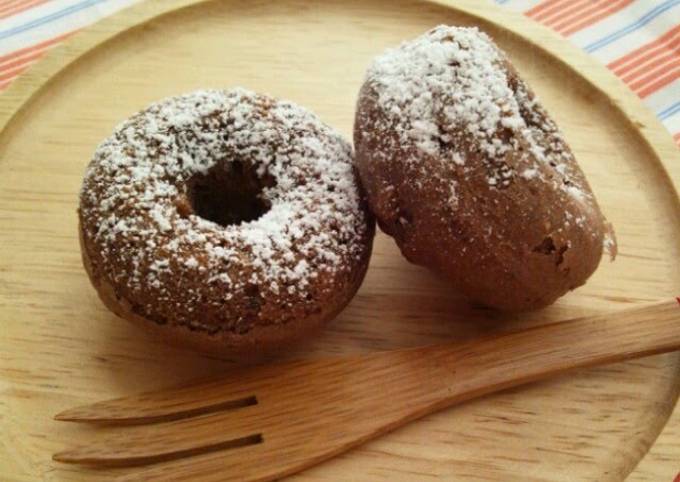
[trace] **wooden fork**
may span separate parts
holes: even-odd
[[[54,454],[55,461],[103,466],[152,465],[120,480],[268,481],[298,472],[422,416],[468,399],[576,369],[680,349],[680,299],[644,307],[562,322],[480,340],[322,360],[303,361],[244,369],[226,379],[103,402],[58,413],[57,420],[120,425],[140,425],[112,429],[113,433],[76,448]]]

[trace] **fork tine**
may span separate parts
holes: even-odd
[[[191,479],[196,459],[211,460],[205,467],[206,473],[220,472],[221,481],[225,479],[225,466],[239,476],[235,480],[268,480],[292,473],[344,450],[349,445],[358,444],[393,416],[393,410],[402,411],[402,403],[396,403],[386,411],[378,410],[385,404],[383,391],[374,389],[377,381],[383,383],[388,379],[398,385],[402,377],[422,380],[423,369],[430,365],[430,360],[418,357],[419,352],[407,351],[395,355],[411,370],[394,374],[394,357],[377,354],[340,360],[334,359],[293,363],[247,371],[233,381],[216,383],[216,393],[233,395],[232,387],[243,385],[243,393],[257,393],[258,404],[236,410],[158,424],[119,428],[109,427],[92,435],[96,438],[92,443],[56,454],[54,460],[100,466],[127,466],[166,461],[187,456],[188,465],[182,465],[180,460],[164,463],[157,467],[159,480],[167,477],[162,468],[167,465],[186,467],[185,478]],[[365,400],[362,408],[375,415],[369,423],[353,424],[358,408],[339,403],[355,396]],[[223,443],[247,438],[248,444],[260,441],[256,434],[261,434],[262,443],[218,452]],[[335,420],[339,430],[324,433],[328,420]],[[411,394],[420,399],[422,392],[419,388]],[[215,457],[205,459],[212,450]],[[367,391],[361,389],[366,386],[373,387]],[[194,399],[198,397],[193,386]]]
[[[226,400],[221,400],[216,397],[209,397],[205,399],[184,400],[158,399],[152,397],[140,398],[129,397],[82,406],[66,410],[55,415],[54,420],[61,421],[81,422],[97,424],[136,425],[174,421],[224,411],[256,405],[258,401],[254,395]]]
[[[224,452],[215,452],[158,464],[148,468],[138,469],[114,479],[117,482],[137,482],[141,480],[148,482],[184,482],[188,480],[199,480],[203,482],[240,482],[256,480],[263,482],[284,476],[283,474],[267,476],[261,474],[253,475],[253,468],[257,466],[263,452],[263,445],[254,445]]]
[[[300,373],[307,374],[311,368],[316,371],[327,369],[337,369],[337,359],[330,358],[326,360],[300,360],[266,366],[254,366],[231,373],[227,373],[220,378],[188,385],[109,400],[81,406],[65,410],[54,416],[54,420],[99,424],[132,425],[170,421],[257,404],[257,400],[254,394],[263,387],[277,384],[280,379],[287,379],[291,374]]]
[[[212,452],[159,464],[130,473],[120,478],[116,482],[130,482],[139,480],[165,482],[196,480],[203,482],[262,482],[276,480],[321,462],[360,444],[401,424],[393,423],[395,419],[407,420],[421,416],[424,412],[412,409],[412,396],[407,393],[404,397],[390,396],[394,403],[386,405],[382,395],[380,379],[375,379],[373,385],[376,389],[362,394],[354,391],[352,385],[342,388],[346,396],[356,393],[360,398],[358,407],[347,406],[338,402],[343,400],[337,391],[323,392],[312,386],[308,396],[298,391],[309,385],[304,381],[293,389],[305,399],[302,403],[292,402],[296,397],[286,400],[273,399],[270,407],[264,407],[252,418],[262,429],[263,443],[232,450]],[[362,412],[372,414],[355,423]]]
[[[109,431],[108,435],[97,437],[95,441],[55,454],[52,459],[61,462],[91,465],[125,467],[160,462],[225,449],[230,449],[262,443],[262,435],[257,432],[256,418],[261,410],[256,405],[233,412],[224,412],[150,426],[133,427]]]
[[[269,376],[275,377],[283,370],[279,367],[252,367],[239,373],[227,374],[216,380],[193,383],[189,385],[114,399],[68,409],[55,415],[55,420],[99,424],[132,425],[171,421],[189,417],[254,405],[257,401],[253,394],[256,388]],[[294,362],[285,366],[290,368],[298,363]]]

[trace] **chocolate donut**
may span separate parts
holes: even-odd
[[[562,134],[505,56],[487,35],[477,29],[441,26],[376,58],[368,71],[359,96],[354,135],[357,167],[372,209],[382,229],[394,238],[407,259],[443,274],[460,291],[478,302],[503,310],[524,310],[542,307],[585,282],[598,266],[604,247],[615,253],[615,240],[589,186]]]
[[[85,175],[80,196],[79,216],[82,254],[86,269],[103,302],[119,316],[140,324],[162,338],[204,351],[239,356],[263,353],[299,338],[336,316],[355,294],[367,270],[375,225],[361,194],[353,168],[351,146],[315,115],[294,104],[239,89],[225,91],[199,91],[163,100],[125,120],[97,149]]]

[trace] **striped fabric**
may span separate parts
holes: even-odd
[[[657,115],[680,145],[680,0],[495,0],[499,5],[523,13],[530,18],[551,28],[605,64],[629,86]],[[127,6],[141,0],[0,0],[0,92],[49,50],[80,29]]]

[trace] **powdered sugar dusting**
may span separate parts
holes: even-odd
[[[436,159],[464,168],[466,155],[482,155],[488,168],[487,182],[491,189],[509,188],[519,174],[522,179],[553,183],[556,188],[581,203],[589,197],[588,190],[582,188],[571,167],[573,157],[555,124],[546,114],[521,80],[514,75],[506,58],[487,35],[476,28],[440,26],[377,57],[367,72],[366,82],[376,94],[378,104],[387,117],[392,130],[397,132],[400,144],[405,148],[412,146]],[[526,165],[518,175],[508,157],[523,154],[521,159]],[[421,159],[415,155],[410,161],[417,164]],[[367,137],[371,132],[362,132]]]
[[[81,218],[87,241],[100,256],[103,275],[130,296],[152,300],[142,311],[163,311],[162,316],[198,329],[208,328],[195,321],[194,310],[214,309],[224,313],[227,330],[243,331],[251,320],[230,319],[229,301],[247,298],[258,305],[250,314],[264,324],[273,322],[265,313],[298,303],[312,307],[310,281],[322,276],[333,281],[347,279],[370,245],[368,217],[361,202],[353,171],[351,146],[313,114],[289,102],[277,101],[239,88],[229,91],[199,91],[157,102],[119,126],[111,137],[99,146],[87,171],[81,194]],[[257,220],[223,227],[192,214],[182,215],[177,206],[187,195],[187,181],[196,174],[205,173],[218,164],[237,160],[255,165],[259,176],[270,176],[275,182],[261,193],[272,207]],[[206,284],[204,291],[185,287]],[[332,282],[322,289],[332,290]]]
[[[379,103],[389,112],[397,113],[401,120],[398,124],[402,137],[409,139],[422,150],[433,155],[439,155],[442,143],[450,143],[452,131],[461,130],[475,137],[486,152],[492,156],[502,153],[509,146],[494,143],[493,139],[499,125],[514,130],[526,127],[520,115],[518,105],[504,73],[497,65],[501,60],[500,53],[487,36],[473,28],[454,28],[441,26],[412,41],[402,44],[399,48],[390,50],[376,59],[368,71],[367,78],[374,84],[379,96]],[[441,102],[445,98],[451,102]]]

